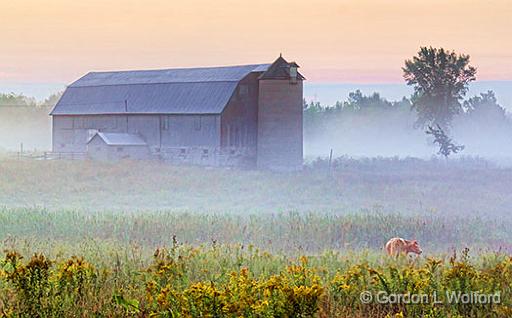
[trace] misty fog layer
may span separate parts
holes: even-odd
[[[334,156],[369,157],[390,157],[394,156],[428,158],[436,154],[437,149],[432,143],[432,138],[428,137],[422,129],[414,128],[415,114],[409,111],[399,111],[391,113],[379,110],[371,110],[362,112],[324,118],[321,126],[309,126],[305,123],[304,142],[305,158],[324,157],[329,155],[330,149],[333,149]],[[464,120],[458,117],[454,122],[450,135],[456,142],[465,146],[464,151],[455,156],[477,156],[490,159],[507,159],[512,157],[512,130],[510,126],[497,122],[476,123],[472,120]]]
[[[351,94],[347,102],[341,103],[331,107],[325,107],[318,103],[310,103],[306,105],[304,116],[304,152],[307,159],[328,156],[332,148],[334,157],[342,156],[357,157],[408,157],[429,158],[437,154],[438,148],[433,143],[433,138],[425,134],[425,128],[416,126],[417,115],[408,101],[404,99],[400,102],[390,102],[383,99],[377,94],[366,96],[358,92]],[[473,103],[476,107],[472,108],[467,104],[468,109],[455,117],[448,130],[448,134],[456,144],[464,145],[465,149],[453,157],[470,156],[475,156],[507,163],[512,157],[512,121],[509,114],[493,99],[489,102],[477,98]]]
[[[50,108],[46,107],[24,106],[0,106],[0,151],[20,151],[21,147],[26,151],[47,151],[51,149],[51,119],[49,115]]]
[[[495,167],[482,160],[470,159],[461,160],[375,159],[359,160],[338,158],[333,161],[332,170],[328,174],[325,162],[317,161],[306,166],[302,172],[279,174],[263,171],[177,166],[151,161],[123,161],[115,163],[106,163],[93,161],[41,160],[0,160],[0,201],[4,207],[39,207],[54,210],[61,209],[99,211],[132,211],[171,210],[175,211],[246,214],[274,213],[291,211],[345,214],[358,212],[362,210],[424,215],[425,214],[501,216],[509,215],[512,204],[512,169]]]
[[[51,110],[57,102],[61,95],[61,93],[52,94],[42,101],[38,101],[32,97],[28,97],[22,94],[16,94],[12,93],[4,94],[0,93],[0,151],[47,151],[51,149],[51,118],[49,114]]]
[[[372,157],[376,156],[389,157],[397,156],[402,157],[430,157],[435,149],[430,146],[423,131],[413,128],[415,118],[414,113],[404,110],[391,112],[377,109],[368,110],[341,114],[323,115],[315,122],[308,122],[307,117],[304,128],[304,152],[306,158],[325,157],[329,155],[331,148],[335,157],[344,155],[356,157]]]

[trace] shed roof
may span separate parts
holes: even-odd
[[[138,113],[179,114],[217,114],[222,112],[235,90],[239,81],[252,72],[265,72],[271,64],[252,64],[239,66],[171,69],[160,70],[108,72],[93,72],[89,73],[70,85],[52,111],[50,115],[78,115],[101,114]]]
[[[146,146],[147,144],[140,136],[135,134],[121,133],[110,133],[98,132],[87,142],[89,143],[96,138],[101,138],[107,145],[118,146]]]

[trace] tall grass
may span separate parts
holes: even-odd
[[[0,209],[0,239],[12,249],[21,249],[25,244],[33,250],[40,247],[46,253],[50,252],[47,247],[68,245],[77,248],[85,242],[109,243],[119,246],[137,245],[149,250],[169,244],[173,237],[181,242],[195,245],[212,243],[254,245],[275,252],[285,253],[289,255],[302,254],[317,254],[329,249],[343,252],[362,249],[381,250],[387,239],[396,236],[418,239],[427,253],[448,252],[455,248],[471,247],[475,249],[510,251],[512,238],[510,230],[512,223],[510,218],[493,219],[476,216],[466,217],[453,217],[434,214],[419,216],[405,216],[398,214],[385,214],[374,211],[342,215],[326,213],[302,213],[294,212],[271,214],[220,214],[167,211],[125,212],[89,212],[68,210],[56,211],[41,209],[5,209]]]

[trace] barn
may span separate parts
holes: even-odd
[[[246,166],[277,170],[296,170],[301,168],[303,160],[302,123],[303,77],[298,71],[298,65],[280,57],[270,64],[258,64],[235,66],[106,72],[91,72],[69,85],[50,114],[53,120],[52,137],[53,153],[86,153],[89,157],[113,160],[127,157],[140,159],[155,158],[175,163],[187,163],[207,165],[217,165]]]

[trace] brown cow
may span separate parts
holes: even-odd
[[[414,253],[419,255],[423,252],[416,240],[404,240],[406,239],[396,237],[391,239],[386,243],[385,248],[388,255],[393,256],[397,256],[403,253],[406,254],[410,253]]]

